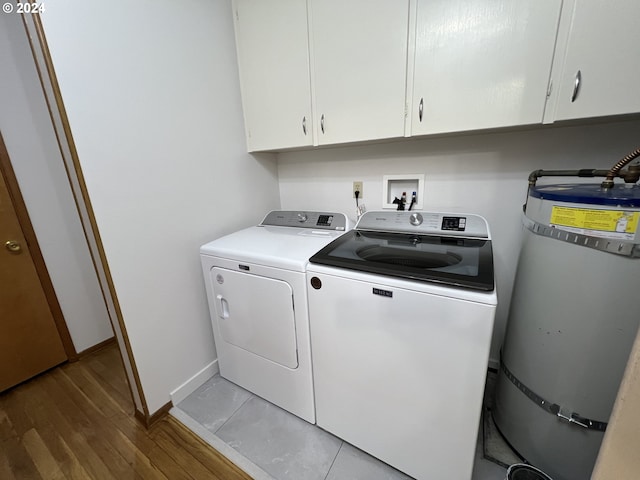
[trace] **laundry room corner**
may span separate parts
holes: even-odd
[[[635,480],[640,477],[640,319],[634,293],[640,278],[640,90],[637,86],[640,0],[620,0],[614,9],[600,0],[348,0],[109,0],[4,0],[0,24],[0,300],[0,479],[49,477],[283,480]]]

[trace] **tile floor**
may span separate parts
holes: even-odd
[[[188,397],[171,410],[171,414],[244,470],[256,480],[411,480],[409,477],[323,430],[306,422],[216,375]],[[483,458],[482,437],[480,430],[472,480],[504,480],[506,469]]]

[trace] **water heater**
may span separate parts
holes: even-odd
[[[493,413],[497,427],[514,449],[529,462],[543,470],[555,480],[589,480],[639,324],[638,298],[640,294],[640,186],[634,183],[610,185],[598,184],[560,184],[540,186],[531,182],[523,219],[525,232],[517,270],[502,355]]]

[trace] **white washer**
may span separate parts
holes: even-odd
[[[201,247],[200,252],[221,376],[311,423],[315,423],[315,416],[305,273],[309,257],[349,229],[345,214],[320,212],[272,211],[264,219],[260,225],[241,230],[213,241]]]
[[[419,212],[366,212],[353,230],[340,237],[313,256],[307,269],[309,304],[317,425],[417,479],[467,480],[471,478],[496,306],[491,239],[486,221],[480,216]]]

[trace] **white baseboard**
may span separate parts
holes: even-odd
[[[219,373],[219,369],[218,360],[216,359],[198,372],[196,374],[170,393],[171,400],[174,406],[177,405],[188,396],[196,390],[208,380]]]

